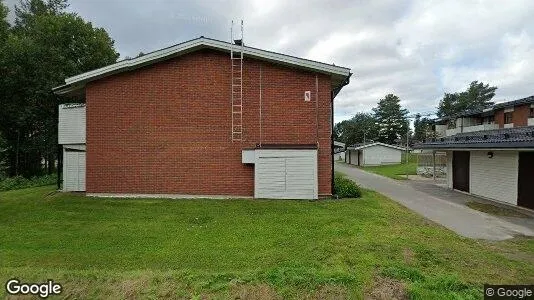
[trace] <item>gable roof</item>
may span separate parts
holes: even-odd
[[[123,72],[137,69],[142,67],[202,49],[212,49],[226,52],[235,51],[240,51],[241,46],[218,40],[207,38],[201,37],[172,46],[151,52],[139,57],[120,61],[116,63],[71,77],[65,79],[65,85],[53,88],[54,93],[59,94],[65,94],[83,88],[87,82],[102,78]],[[306,59],[259,49],[247,46],[243,46],[243,53],[244,56],[297,68],[314,71],[332,76],[332,85],[333,89],[341,89],[342,86],[346,85],[351,74],[349,68],[342,67]]]
[[[405,148],[388,144],[383,143],[379,142],[372,142],[374,143],[364,144],[356,144],[349,147],[347,147],[347,149],[352,150],[359,150],[373,146],[382,146],[392,148],[394,149],[403,151],[406,150]]]
[[[333,142],[335,147],[345,147],[345,143],[344,143],[337,141],[334,140]]]

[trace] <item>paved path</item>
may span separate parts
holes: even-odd
[[[504,219],[471,209],[470,208],[455,201],[450,201],[451,194],[444,188],[441,196],[440,193],[426,191],[408,182],[398,181],[378,175],[364,171],[355,167],[344,165],[339,163],[335,163],[335,169],[345,174],[363,187],[374,190],[396,201],[428,219],[440,224],[453,231],[463,236],[471,238],[493,240],[502,240],[511,238],[518,235],[534,236],[534,228],[529,223],[521,224],[517,224]],[[455,193],[460,200],[464,195],[460,193]]]

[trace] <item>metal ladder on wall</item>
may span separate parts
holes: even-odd
[[[231,100],[232,122],[232,130],[231,137],[232,141],[243,141],[243,62],[243,52],[244,48],[243,37],[243,22],[241,19],[241,39],[234,40],[233,33],[233,26],[234,22],[232,20],[231,31],[231,41],[232,45],[230,53],[231,63]],[[238,49],[234,51],[234,45],[239,45]]]

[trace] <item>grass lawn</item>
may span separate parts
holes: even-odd
[[[103,298],[233,298],[294,298],[325,299],[362,298],[366,296],[389,298],[394,295],[424,299],[451,298],[482,299],[482,283],[507,284],[534,283],[534,241],[527,239],[493,242],[466,239],[420,217],[377,193],[365,190],[361,199],[317,201],[249,200],[184,200],[87,198],[80,195],[56,193],[52,185],[37,188],[0,192],[0,281],[3,285],[9,278],[16,277],[25,282],[39,282],[51,279],[63,284],[62,298],[98,299]],[[2,287],[0,297],[6,296]]]
[[[374,166],[360,167],[367,171],[371,172],[394,179],[401,180],[406,180],[406,172],[408,172],[408,175],[415,175],[417,166],[417,156],[409,153],[409,159],[407,164],[405,160],[405,155],[403,152],[402,156],[402,160],[401,164],[390,165]]]

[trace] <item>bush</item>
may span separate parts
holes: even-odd
[[[338,173],[336,173],[334,179],[334,191],[336,195],[340,198],[356,198],[361,197],[361,191],[358,185],[351,180],[346,178],[342,175]]]
[[[57,174],[50,174],[52,175],[35,176],[29,179],[21,176],[10,177],[0,181],[0,191],[5,191],[10,190],[27,188],[31,187],[35,187],[53,184],[57,182]]]

